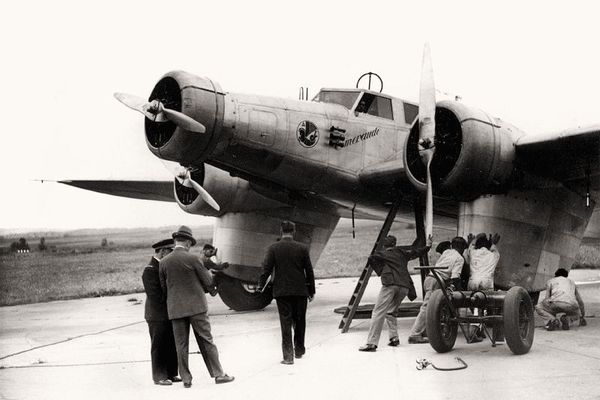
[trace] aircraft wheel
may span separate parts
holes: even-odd
[[[236,311],[240,311],[259,310],[264,308],[272,302],[272,289],[268,286],[262,294],[256,290],[257,284],[248,283],[220,273],[218,277],[218,292],[223,302],[232,309]]]
[[[505,339],[509,348],[514,354],[518,355],[527,353],[530,349],[533,343],[534,333],[534,322],[533,307],[531,299],[527,292],[524,288],[516,286],[508,290],[504,300],[503,318]]]
[[[437,352],[442,353],[450,351],[454,346],[457,334],[458,323],[451,321],[452,315],[451,310],[445,299],[444,294],[441,289],[437,289],[432,294],[427,305],[426,324],[426,330],[430,344]]]

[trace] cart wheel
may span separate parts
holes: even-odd
[[[527,353],[530,349],[533,343],[534,333],[534,321],[532,301],[527,292],[524,288],[516,286],[511,288],[507,293],[504,300],[503,318],[505,339],[510,349],[514,354],[518,355]]]
[[[450,308],[441,289],[437,289],[432,294],[427,305],[426,324],[426,329],[430,344],[437,352],[442,353],[450,351],[454,346],[457,334],[458,324],[456,321],[451,321],[452,315]]]

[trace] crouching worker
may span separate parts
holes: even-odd
[[[578,292],[574,281],[568,278],[568,271],[563,268],[559,268],[555,273],[555,277],[549,280],[546,285],[546,298],[536,306],[536,312],[546,321],[545,328],[551,332],[560,328],[564,330],[568,330],[570,317],[575,317],[579,316],[580,326],[585,326],[586,322],[584,318],[585,314],[584,304]],[[560,313],[565,313],[558,319],[556,315]]]
[[[467,242],[461,237],[454,237],[451,242],[443,242],[437,247],[442,250],[441,255],[434,267],[441,267],[445,269],[436,270],[437,273],[447,286],[458,290],[462,289],[460,277],[464,263],[464,259],[462,255],[467,246]],[[409,344],[429,343],[429,340],[422,335],[425,333],[426,321],[426,315],[427,305],[433,291],[440,288],[438,282],[432,275],[428,275],[424,281],[425,294],[419,312],[411,329],[410,335],[408,339]],[[450,248],[444,249],[443,243],[448,243]]]
[[[416,297],[416,290],[407,268],[408,261],[427,253],[431,246],[431,238],[428,238],[426,246],[419,245],[417,240],[410,246],[396,246],[396,238],[390,235],[383,239],[382,244],[384,249],[376,252],[368,258],[375,272],[381,277],[382,285],[380,292],[372,313],[370,328],[366,345],[359,348],[359,351],[372,352],[376,351],[383,325],[384,319],[387,323],[389,334],[389,346],[399,346],[396,316],[387,314],[396,310],[406,295],[412,302]]]

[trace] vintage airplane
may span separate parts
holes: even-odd
[[[226,92],[213,80],[181,71],[168,72],[156,84],[147,101],[129,95],[115,94],[121,102],[145,115],[145,135],[148,148],[155,156],[181,164],[182,169],[173,181],[62,181],[72,186],[120,196],[175,202],[188,213],[215,217],[214,243],[223,259],[232,265],[221,278],[219,292],[223,301],[234,310],[261,309],[271,302],[270,292],[260,293],[255,288],[265,247],[276,240],[282,218],[297,222],[299,240],[310,244],[311,258],[315,264],[340,218],[384,219],[393,202],[400,200],[399,218],[412,218],[415,204],[422,204],[429,187],[426,230],[431,232],[432,212],[440,223],[457,223],[457,234],[496,232],[503,236],[499,246],[502,256],[494,278],[497,287],[504,290],[518,284],[533,294],[540,291],[558,266],[570,268],[584,235],[595,241],[600,237],[600,211],[597,202],[600,192],[600,125],[533,137],[506,122],[457,101],[436,101],[429,56],[425,52],[420,105],[366,89],[322,89],[311,102]]]

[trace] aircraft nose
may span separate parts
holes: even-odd
[[[223,120],[224,100],[224,94],[218,84],[207,78],[200,77],[183,71],[173,71],[166,74],[158,81],[149,97],[149,101],[159,100],[166,109],[178,111],[205,127],[205,133],[192,132],[170,120],[159,120],[145,119],[145,127],[146,141],[149,149],[160,158],[177,162],[183,165],[190,165],[200,163],[210,156],[210,151],[219,139]]]

